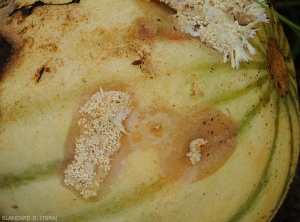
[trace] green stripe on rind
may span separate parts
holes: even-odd
[[[154,198],[156,194],[163,190],[157,185],[158,181],[154,181],[152,185],[145,186],[141,184],[135,187],[139,187],[139,193],[133,192],[135,191],[123,192],[122,194],[110,199],[107,201],[101,203],[91,209],[82,211],[78,208],[79,213],[64,217],[59,219],[66,222],[87,221],[102,221],[100,220],[94,220],[98,218],[96,217],[101,217],[102,220],[107,219],[111,219],[115,218],[119,215],[122,216],[126,210],[147,202]],[[109,215],[109,218],[105,217]],[[163,178],[160,179],[164,180]]]
[[[293,82],[296,84],[291,85],[290,83],[289,87],[289,92],[287,96],[290,97],[291,101],[292,102],[294,106],[298,106],[296,105],[298,102],[298,92],[296,82]],[[300,109],[296,108],[297,114],[299,117],[299,110]],[[292,81],[289,82],[291,83]]]
[[[61,160],[55,160],[53,161],[48,163],[36,165],[31,166],[31,167],[26,169],[26,170],[19,172],[15,174],[4,174],[0,175],[0,188],[3,189],[8,189],[14,187],[16,187],[27,184],[35,180],[40,180],[44,179],[44,177],[50,176],[54,174],[57,174],[60,166]]]
[[[296,92],[295,96],[296,95],[298,95],[297,84],[297,82],[296,77],[293,76],[292,71],[288,70],[289,82],[289,90],[292,89],[294,89],[292,90]]]
[[[263,189],[267,184],[270,164],[274,155],[276,149],[276,145],[278,132],[278,128],[279,110],[280,107],[278,103],[279,101],[277,94],[275,95],[277,98],[277,103],[276,101],[277,107],[276,118],[274,118],[275,126],[275,134],[273,138],[272,148],[270,152],[270,158],[269,158],[261,180],[249,196],[249,197],[245,203],[241,206],[239,210],[237,210],[237,213],[232,216],[228,221],[229,222],[235,222],[240,221],[255,204],[255,202],[259,199],[259,195],[260,195]],[[273,94],[277,93],[273,91]]]
[[[287,97],[289,101],[289,105],[293,105],[293,108],[294,106],[297,114],[297,117],[299,121],[300,112],[299,114],[300,111],[299,108],[297,104],[298,104],[298,99],[297,95],[299,94],[295,94],[293,93],[298,93],[296,92],[298,91],[291,93],[293,92],[290,92],[288,93]]]
[[[117,197],[109,199],[109,201],[102,202],[101,204],[96,206],[91,209],[82,211],[82,213],[79,208],[78,213],[74,215],[65,217],[59,219],[62,221],[70,221],[74,222],[77,221],[86,220],[90,218],[93,218],[97,215],[105,216],[104,215],[116,216],[116,214],[120,214],[130,207],[134,207],[134,206],[146,201],[148,199],[153,198],[153,193],[157,193],[162,189],[157,185],[157,181],[154,181],[152,185],[146,186],[140,185],[139,192],[138,194],[130,192],[123,192],[122,195],[118,195]],[[59,172],[61,165],[62,160],[58,159],[44,164],[37,165],[33,165],[32,167],[20,172],[17,174],[10,174],[0,175],[0,189],[9,189],[14,188],[31,183],[38,180],[43,180],[48,177],[55,175],[56,177]]]
[[[287,99],[283,101],[288,115],[288,120],[290,129],[291,139],[291,143],[290,156],[291,156],[290,160],[290,164],[284,187],[278,201],[277,200],[277,204],[274,209],[269,221],[271,221],[277,212],[285,198],[288,191],[288,189],[293,179],[294,172],[296,168],[296,163],[298,158],[298,154],[297,156],[295,150],[298,147],[294,147],[294,142],[295,138],[294,131],[294,124],[293,124],[295,121],[292,116],[290,110],[291,108],[295,109],[296,113],[298,112],[297,108],[293,102],[295,100],[291,100],[291,97],[288,97]],[[299,123],[299,119],[297,115],[296,117]],[[293,104],[292,106],[290,105]]]

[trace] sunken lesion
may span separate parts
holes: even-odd
[[[289,86],[288,73],[284,55],[279,45],[275,39],[274,38],[270,38],[268,42],[268,45],[266,59],[266,64],[267,68],[273,87],[281,97],[283,97],[287,96],[289,90]]]
[[[182,119],[174,125],[178,134],[173,136],[170,148],[162,153],[162,166],[164,177],[171,180],[190,182],[199,181],[212,174],[222,167],[233,153],[238,143],[238,138],[237,123],[231,118],[227,116],[219,110],[214,108],[209,108],[204,110],[198,111],[193,114],[187,119]]]

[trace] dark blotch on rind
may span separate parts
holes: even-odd
[[[12,47],[10,43],[2,36],[0,34],[0,81],[2,77],[2,71],[8,62],[11,56],[12,52]]]

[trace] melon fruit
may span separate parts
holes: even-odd
[[[140,0],[85,0],[68,2],[59,0],[50,2],[16,0],[12,1],[0,1],[0,211],[2,219],[18,220],[18,216],[27,216],[30,220],[47,218],[62,221],[246,221],[271,221],[287,193],[296,168],[299,151],[299,106],[295,71],[289,46],[277,17],[268,13],[268,21],[255,24],[256,34],[248,40],[255,50],[247,61],[241,61],[238,68],[224,61],[224,55],[197,37],[176,28],[173,21],[176,10],[163,2]],[[100,156],[94,151],[80,153],[81,145],[90,146],[87,142],[78,142],[82,135],[104,146]],[[112,101],[117,108],[122,101],[120,94],[129,97],[124,107],[108,112],[104,101]],[[77,174],[69,174],[71,179],[66,183],[68,167],[78,163]],[[102,170],[103,158],[107,160],[107,171]],[[83,117],[88,111],[100,113]],[[114,151],[106,147],[111,144],[116,144]],[[92,125],[82,123],[89,120],[94,121]],[[105,122],[110,131],[101,128]]]

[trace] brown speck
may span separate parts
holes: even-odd
[[[44,71],[49,73],[50,71],[50,67],[44,67]]]
[[[196,94],[195,90],[192,89],[191,92],[191,96],[193,96],[193,98]]]
[[[131,63],[133,65],[140,65],[144,62],[140,59],[138,60],[136,60]]]

